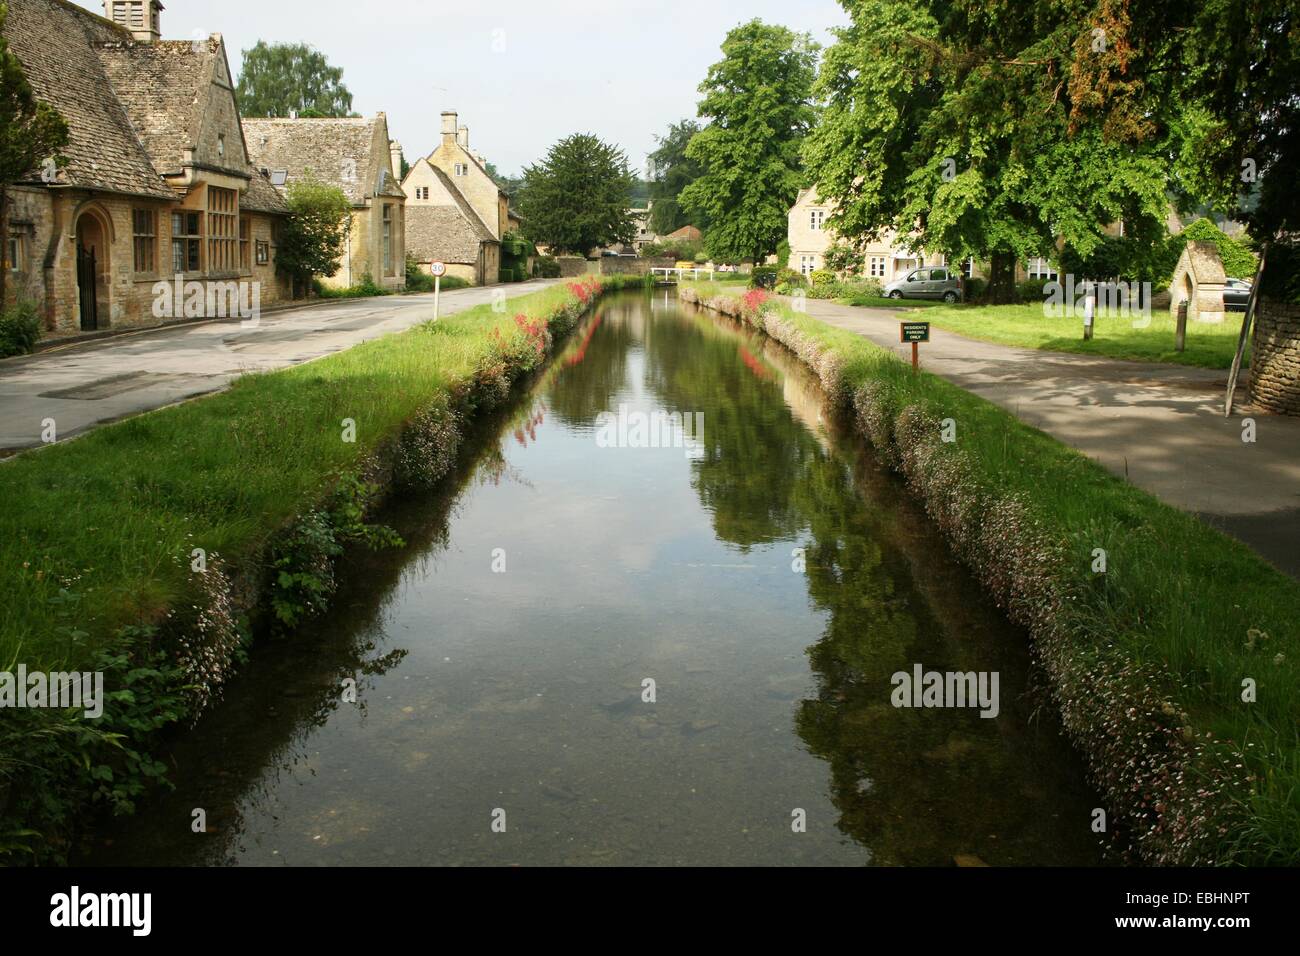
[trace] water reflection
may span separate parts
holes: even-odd
[[[574,336],[531,391],[481,432],[444,495],[397,503],[387,517],[409,542],[405,552],[353,557],[336,610],[292,639],[262,650],[218,711],[176,749],[178,790],[108,835],[87,862],[366,863],[813,863],[950,864],[957,856],[1000,864],[1096,862],[1081,771],[1053,727],[1027,719],[1036,698],[1023,641],[982,598],[895,482],[824,418],[817,386],[780,348],[717,317],[633,294],[608,301]],[[899,710],[889,705],[890,675],[918,663],[937,670],[996,670],[1001,674],[1002,713],[988,721],[972,710]],[[701,451],[597,448],[595,416],[620,407],[705,414]],[[365,708],[338,704],[337,683],[358,676]],[[195,837],[187,824],[192,807],[207,806],[217,832]],[[508,833],[491,834],[488,814],[498,806],[508,813]],[[791,831],[794,810],[807,813],[807,833]],[[647,676],[658,685],[654,704],[641,699]],[[494,574],[489,556],[499,551],[509,570]]]

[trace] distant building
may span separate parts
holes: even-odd
[[[636,229],[632,244],[633,248],[639,253],[643,247],[657,242],[659,237],[655,234],[651,226],[651,208],[631,208],[631,216],[635,225]]]
[[[69,125],[66,167],[37,169],[10,190],[9,234],[6,238],[7,298],[23,297],[37,302],[48,337],[123,327],[155,325],[187,316],[154,290],[162,280],[201,283],[206,303],[224,299],[227,290],[256,290],[261,307],[287,296],[287,283],[275,274],[276,245],[288,207],[266,177],[249,161],[224,45],[220,35],[184,41],[162,41],[159,0],[106,0],[104,18],[63,0],[9,0],[4,35],[38,97],[57,109]]]
[[[443,111],[441,137],[438,148],[412,165],[401,185],[407,197],[407,246],[426,272],[434,260],[446,263],[449,273],[479,286],[499,282],[502,237],[511,229],[509,198],[487,171],[483,157],[469,149],[469,128],[458,124],[458,114],[453,111]]]
[[[252,164],[268,174],[272,183],[282,192],[293,183],[309,176],[343,190],[352,205],[347,244],[337,272],[331,277],[320,277],[324,285],[347,289],[369,276],[376,285],[389,290],[405,289],[405,194],[399,182],[400,147],[390,141],[384,112],[372,118],[337,118],[245,119],[242,124]]]

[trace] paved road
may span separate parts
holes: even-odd
[[[920,346],[922,367],[1008,409],[1028,423],[1073,446],[1168,503],[1188,511],[1245,542],[1288,573],[1300,578],[1300,419],[1273,415],[1240,403],[1230,419],[1222,415],[1227,372],[1170,365],[1130,362],[1002,346],[932,329],[931,342]],[[900,314],[886,309],[863,309],[820,300],[807,301],[808,314],[836,326],[854,331],[910,360],[910,347],[898,343]],[[1242,442],[1244,419],[1255,420],[1256,442]],[[923,312],[910,312],[906,318],[924,320]]]
[[[103,423],[218,390],[242,374],[299,364],[392,332],[400,331],[433,317],[432,294],[332,301],[264,315],[255,328],[244,328],[238,319],[174,326],[59,347],[32,355],[0,361],[0,455],[41,444],[42,420],[54,419],[60,441]],[[440,313],[446,316],[489,301],[503,291],[513,298],[562,280],[536,280],[513,285],[469,288],[441,293]]]

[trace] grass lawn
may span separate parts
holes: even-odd
[[[1235,352],[1241,324],[1241,313],[1229,313],[1224,323],[1188,323],[1185,352],[1174,351],[1175,321],[1166,310],[1153,310],[1148,326],[1138,327],[1133,316],[1097,315],[1093,339],[1083,341],[1081,316],[1047,317],[1039,304],[993,306],[937,304],[926,313],[926,319],[937,327],[976,339],[1019,347],[1094,355],[1117,359],[1180,364],[1215,369],[1229,369]],[[854,305],[869,305],[864,302],[850,302]]]
[[[975,482],[995,497],[1024,501],[1067,556],[1063,573],[1051,579],[1072,596],[1062,614],[1068,660],[1087,662],[1105,657],[1147,672],[1164,673],[1155,690],[1173,703],[1185,729],[1214,753],[1244,764],[1255,777],[1249,790],[1232,795],[1244,821],[1225,835],[1218,862],[1300,864],[1300,585],[1264,561],[1253,550],[1109,473],[1105,468],[991,403],[931,374],[913,375],[907,365],[863,337],[780,305],[780,314],[804,334],[840,354],[850,387],[884,382],[901,409],[917,405],[958,423],[957,451],[973,469]],[[966,332],[964,323],[985,322],[1004,331],[1044,323],[1040,307],[932,309],[926,316],[944,327]],[[1172,342],[1172,323],[1139,331],[1113,320],[1101,326],[1095,344],[1136,339],[1137,358],[1159,355],[1158,341]],[[1189,327],[1189,353],[1196,342],[1234,340],[1231,321],[1220,327]],[[1107,701],[1079,698],[1066,688],[1067,703],[1082,712],[1102,712]],[[1242,702],[1242,682],[1247,676],[1258,684],[1258,700]],[[1106,574],[1092,572],[1093,551],[1101,547],[1108,555]],[[695,286],[703,297],[727,293],[705,283]],[[1095,750],[1105,753],[1107,728],[1095,741]],[[1195,468],[1194,450],[1185,461],[1170,466]],[[1194,778],[1177,785],[1188,790],[1198,785]]]

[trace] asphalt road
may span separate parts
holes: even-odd
[[[246,373],[297,365],[433,318],[433,294],[328,301],[261,316],[255,327],[246,327],[237,319],[171,326],[58,347],[32,355],[0,361],[0,454],[9,454],[42,444],[43,421],[53,419],[59,442],[97,425],[222,389],[232,380]],[[561,281],[557,279],[455,290],[440,294],[440,315],[451,315],[505,294],[513,298]]]

